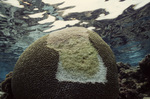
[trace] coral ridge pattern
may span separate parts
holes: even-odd
[[[85,28],[81,27],[73,27],[54,32],[44,36],[39,39],[30,45],[22,54],[19,58],[14,68],[13,73],[9,80],[3,83],[3,89],[9,89],[9,91],[4,91],[9,94],[5,97],[12,97],[9,99],[101,99],[117,99],[119,94],[118,79],[118,75],[115,58],[113,53],[108,44],[104,42],[102,38],[96,33]],[[8,82],[11,85],[6,88]]]

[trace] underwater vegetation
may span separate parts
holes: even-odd
[[[118,82],[118,75],[115,58],[110,48],[102,39],[98,34],[85,28],[81,27],[73,27],[54,32],[39,39],[30,45],[23,53],[19,58],[14,68],[13,73],[11,77],[10,81],[6,81],[6,83],[11,84],[11,86],[6,86],[5,82],[2,85],[2,90],[6,91],[5,90],[5,87],[11,87],[6,90],[12,96],[16,99],[57,99],[96,99],[100,98],[105,99],[117,99],[119,91]],[[81,51],[88,47],[90,50],[89,52]],[[83,39],[79,41],[78,39],[73,39],[76,38]],[[84,46],[80,46],[83,44]],[[69,52],[69,57],[68,55]]]

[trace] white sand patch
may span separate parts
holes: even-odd
[[[34,8],[33,10],[40,10],[38,8]]]
[[[97,20],[110,19],[115,18],[119,15],[122,14],[123,11],[127,8],[132,5],[136,5],[135,8],[136,9],[137,9],[144,6],[145,5],[150,2],[150,0],[126,0],[122,2],[118,2],[121,0],[110,0],[106,2],[104,1],[106,0],[55,0],[57,1],[53,0],[43,0],[43,2],[51,4],[58,3],[62,3],[60,2],[66,1],[61,5],[57,7],[62,8],[63,8],[71,6],[76,6],[73,8],[64,10],[63,16],[68,15],[70,13],[78,12],[91,11],[101,8],[106,9],[110,14],[107,15],[102,17],[97,18]]]
[[[46,11],[42,12],[29,15],[30,18],[42,18],[44,13],[46,13]]]
[[[60,20],[55,21],[52,25],[49,25],[54,27],[51,27],[51,28],[44,31],[44,32],[48,32],[62,28],[66,26],[66,25],[70,25],[71,26],[80,22],[79,20],[66,21]]]
[[[134,9],[138,9],[144,6],[150,2],[150,0],[142,0],[144,1],[139,0],[139,4],[138,2],[137,4],[134,8]]]
[[[60,3],[66,1],[64,0],[42,0],[42,2],[50,4],[55,4]]]
[[[112,19],[117,17],[122,14],[124,10],[128,8],[129,6],[134,5],[135,5],[134,9],[138,9],[138,8],[142,7],[149,2],[150,2],[149,0],[144,0],[146,1],[140,0],[134,0],[130,1],[132,0],[127,0],[123,2],[113,2],[117,0],[111,0],[107,3],[106,4],[107,7],[104,9],[110,13],[111,14],[105,15],[101,15],[95,20],[97,20]]]
[[[101,83],[105,84],[107,81],[106,74],[107,76],[107,66],[106,68],[101,57],[98,55],[99,67],[99,71],[93,76],[89,78],[82,75],[79,73],[75,75],[77,76],[73,75],[72,75],[65,70],[62,66],[61,62],[59,62],[57,71],[56,75],[56,79],[61,82],[64,81],[73,82],[86,83],[90,82],[94,84],[94,83],[98,82],[96,83]]]
[[[81,23],[79,24],[81,25],[88,24],[90,22],[83,22]]]
[[[8,0],[4,1],[0,1],[0,4],[2,2],[3,3],[7,3],[16,7],[20,8],[24,8],[24,6],[19,4],[18,0]]]
[[[86,29],[93,30],[96,28],[94,27],[89,27]]]
[[[28,17],[24,16],[22,17],[25,19],[30,19]]]
[[[6,16],[0,13],[1,18],[2,17],[6,17]]]
[[[37,23],[42,24],[47,23],[55,21],[56,18],[54,16],[48,15],[48,18],[40,21]]]
[[[106,9],[110,14],[107,15],[102,17],[97,18],[97,20],[110,19],[115,18],[119,15],[122,14],[123,11],[127,8],[132,5],[135,5],[134,9],[138,9],[142,7],[148,3],[150,2],[150,0],[126,0],[122,2],[118,2],[121,0],[110,0],[106,2],[104,1],[106,0],[42,0],[42,2],[50,4],[55,4],[64,2],[63,4],[59,6],[59,8],[63,8],[71,6],[75,6],[74,8],[70,9],[68,9],[64,10],[63,16],[64,16],[70,13],[78,12],[91,11],[101,8]],[[7,3],[14,6],[21,8],[25,7],[24,6],[19,4],[18,0],[9,0],[5,1],[0,1],[1,2]]]

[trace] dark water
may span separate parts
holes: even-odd
[[[150,4],[148,4],[144,7],[137,11],[134,11],[130,8],[127,9],[128,13],[124,13],[117,18],[116,19],[99,21],[92,21],[97,18],[95,13],[98,11],[93,11],[93,16],[91,17],[86,18],[83,13],[74,13],[72,17],[72,15],[65,17],[60,16],[58,13],[59,9],[58,9],[53,6],[46,4],[45,4],[39,0],[38,3],[33,1],[29,1],[34,6],[30,6],[22,2],[19,3],[25,6],[25,8],[18,8],[11,5],[7,4],[0,3],[0,14],[2,14],[6,16],[7,17],[0,16],[0,82],[4,79],[6,74],[13,70],[13,68],[18,58],[25,49],[26,48],[33,42],[42,36],[47,34],[51,32],[42,32],[45,30],[52,27],[48,26],[54,22],[48,22],[44,24],[39,24],[38,21],[48,18],[45,16],[50,15],[54,16],[57,20],[63,20],[67,21],[71,19],[68,18],[76,18],[82,22],[90,22],[88,23],[90,24],[86,25],[75,24],[75,26],[83,26],[87,28],[91,26],[93,26],[97,28],[93,30],[95,31],[110,45],[116,57],[117,62],[121,62],[128,63],[133,66],[137,66],[139,61],[146,55],[150,53],[150,33],[149,29],[150,25],[150,14],[149,12]],[[44,14],[42,18],[24,18],[31,14],[37,13],[47,11],[45,15]],[[103,10],[105,9],[99,9],[98,13],[107,12]],[[39,10],[32,10],[35,8],[39,8]],[[67,27],[69,27],[72,25],[67,25],[63,28]],[[82,18],[80,16],[83,14]]]
[[[128,44],[121,46],[119,46],[115,48],[113,48],[114,54],[115,52],[116,60],[121,62],[121,61],[125,63],[128,63],[133,66],[137,66],[140,60],[141,61],[145,56],[146,55],[150,53],[150,44],[147,44],[147,42],[150,42],[150,40],[146,40],[146,41],[137,42],[133,41]]]
[[[13,70],[14,66],[15,62],[16,64],[17,57],[20,57],[14,54],[0,53],[0,82],[5,79],[5,75],[9,73],[9,72]]]

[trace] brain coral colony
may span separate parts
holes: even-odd
[[[17,62],[13,72],[11,84],[12,88],[12,93],[15,99],[117,99],[118,95],[118,84],[117,71],[115,59],[113,53],[110,48],[102,39],[99,35],[94,32],[81,27],[73,27],[51,33],[43,37],[36,41],[28,47],[20,57]]]

